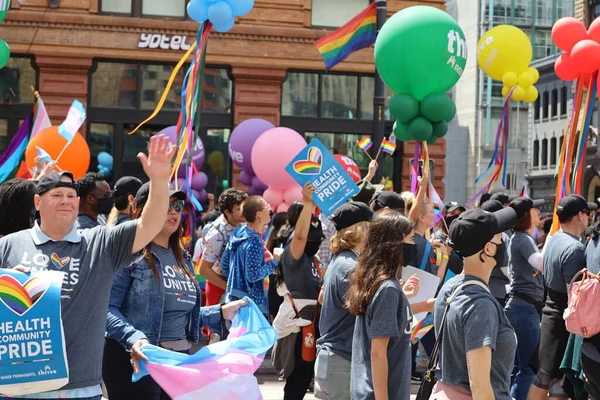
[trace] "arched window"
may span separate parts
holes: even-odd
[[[542,141],[541,158],[541,163],[542,167],[547,167],[548,165],[548,139],[544,138]]]
[[[534,119],[535,121],[539,121],[540,117],[541,99],[539,95],[534,104]]]
[[[555,166],[557,162],[558,151],[557,150],[557,139],[556,137],[552,137],[550,141],[550,166]]]
[[[543,119],[547,119],[549,116],[549,94],[547,91],[543,93],[542,98],[542,105],[543,109],[542,116]]]
[[[535,139],[533,145],[533,167],[535,168],[539,168],[539,163],[540,147],[540,143],[538,139]]]
[[[558,114],[558,91],[557,89],[553,89],[551,93],[551,117],[556,117]]]

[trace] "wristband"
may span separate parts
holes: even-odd
[[[442,258],[448,260],[449,260],[449,256],[444,254],[443,256],[442,254]]]

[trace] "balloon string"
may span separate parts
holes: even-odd
[[[597,80],[595,74],[591,80],[587,88],[588,92],[586,102],[584,123],[583,127],[580,131],[580,137],[578,147],[578,153],[575,165],[575,172],[572,183],[574,187],[574,192],[580,194],[581,192],[581,179],[583,176],[584,162],[587,146],[588,132],[593,112],[595,93],[596,92]]]
[[[419,168],[418,166],[420,162],[421,154],[421,143],[417,141],[415,144],[415,152],[411,169],[411,192],[417,195],[418,177],[418,172]]]

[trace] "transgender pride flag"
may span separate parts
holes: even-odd
[[[182,354],[147,344],[141,349],[150,361],[140,363],[140,374],[134,374],[133,378],[134,382],[149,374],[168,394],[174,400],[218,399],[237,400],[262,400],[262,396],[256,379],[253,374],[259,367],[264,359],[264,355],[276,342],[277,334],[262,315],[259,309],[252,300],[248,300],[248,305],[240,309],[233,321],[228,339],[205,347],[193,355]]]

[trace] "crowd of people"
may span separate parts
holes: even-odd
[[[428,195],[429,177],[419,177],[417,193],[394,193],[371,183],[378,165],[373,160],[356,196],[329,216],[323,215],[313,201],[314,187],[308,183],[302,190],[303,200],[293,203],[286,213],[275,213],[262,196],[250,196],[235,187],[209,198],[209,205],[198,219],[193,243],[185,240],[183,214],[191,210],[185,193],[168,185],[175,148],[169,146],[168,139],[159,135],[150,140],[148,155],[138,155],[149,182],[132,177],[119,178],[112,189],[104,176],[90,172],[77,182],[69,172],[46,171],[34,181],[17,179],[0,184],[0,267],[29,272],[47,269],[65,271],[61,300],[70,383],[59,391],[19,397],[30,399],[101,399],[103,382],[110,400],[170,398],[149,375],[133,384],[131,377],[145,357],[141,347],[148,343],[178,352],[191,354],[201,346],[227,339],[229,321],[250,297],[265,314],[279,335],[271,357],[280,379],[285,380],[283,400],[302,400],[309,390],[323,400],[410,399],[411,385],[430,376],[417,373],[416,358],[427,355],[434,358],[437,381],[431,399],[600,399],[600,338],[577,339],[567,331],[563,318],[570,283],[582,268],[600,274],[600,223],[594,223],[597,206],[574,194],[562,198],[556,211],[561,230],[551,235],[552,215],[541,216],[542,201],[496,193],[483,196],[478,206],[470,209],[454,201],[437,210]],[[440,278],[433,297],[419,302],[410,301],[422,288],[416,275],[402,282],[402,269],[408,265]],[[415,314],[433,313],[434,327],[420,339],[411,339]],[[48,262],[54,254],[65,264]]]

